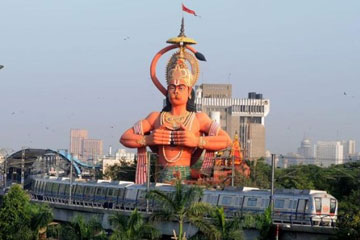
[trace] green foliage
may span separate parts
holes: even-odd
[[[259,215],[256,216],[256,227],[260,232],[259,240],[266,240],[271,238],[272,234],[272,226],[271,209],[272,208],[268,207],[263,214]]]
[[[60,239],[63,240],[99,240],[106,239],[106,234],[102,228],[101,223],[95,218],[91,218],[90,220],[86,221],[83,216],[79,215],[75,216],[71,223],[62,225],[60,231]]]
[[[217,206],[211,215],[212,217],[212,223],[215,227],[219,234],[214,235],[214,239],[231,240],[241,240],[245,237],[243,237],[242,224],[240,218],[226,219],[226,216],[223,208],[218,207]]]
[[[254,187],[265,188],[270,188],[271,184],[271,166],[265,163],[264,159],[261,158],[256,161],[247,161],[247,163],[251,170],[249,178],[245,177],[242,175],[238,173],[236,173],[235,178],[235,185]]]
[[[43,205],[31,204],[29,197],[20,185],[13,185],[10,189],[7,195],[4,196],[3,202],[2,206],[0,210],[0,239],[6,240],[19,239],[27,240],[28,239],[38,239],[38,232],[41,227],[45,227],[52,219],[52,212],[47,206]]]
[[[128,164],[124,161],[121,161],[120,164],[116,164],[108,167],[105,172],[104,176],[113,180],[132,181],[134,181],[135,177],[135,175],[136,165],[132,164]]]
[[[339,217],[337,225],[339,230],[337,235],[338,239],[360,239],[360,204],[359,206],[360,200],[360,189],[354,191],[348,196],[344,198],[339,207]]]
[[[198,227],[200,231],[209,236],[216,234],[212,225],[208,221],[204,220],[204,217],[213,211],[211,206],[205,203],[200,202],[196,202],[202,195],[202,190],[198,187],[187,187],[181,184],[181,181],[177,181],[175,187],[175,191],[173,194],[169,195],[157,190],[150,191],[147,197],[156,201],[163,208],[154,211],[150,219],[153,221],[174,221],[179,223],[179,228],[177,233],[178,239],[182,239],[184,235],[183,230],[183,225],[185,221],[189,222]]]
[[[115,230],[111,236],[109,240],[132,240],[145,239],[143,238],[150,239],[158,239],[160,236],[160,232],[152,225],[145,222],[141,214],[135,209],[129,217],[119,214],[121,213],[116,213],[115,215],[111,216],[110,221]]]

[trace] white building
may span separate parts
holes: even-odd
[[[115,156],[111,156],[111,151],[109,151],[110,154],[102,159],[103,173],[105,173],[108,167],[112,166],[116,164],[120,165],[121,163],[132,164],[134,163],[135,159],[135,153],[129,152],[128,152],[124,149],[120,149],[116,152]]]
[[[355,140],[344,140],[343,142],[342,140],[343,150],[343,157],[345,162],[350,161],[356,154],[355,144]]]
[[[134,163],[135,157],[135,153],[131,152],[128,152],[124,149],[118,149],[118,150],[115,155],[115,159],[119,161],[123,161],[127,163],[127,164],[131,164]]]
[[[316,145],[316,158],[317,162],[320,166],[327,167],[333,164],[342,164],[343,162],[343,146],[340,141],[318,141]]]

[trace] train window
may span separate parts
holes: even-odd
[[[76,191],[76,193],[81,195],[83,192],[83,186],[77,186]]]
[[[59,191],[59,193],[63,194],[64,193],[65,185],[66,184],[60,184]]]
[[[257,198],[248,198],[247,206],[250,206],[255,207],[257,204]]]
[[[237,197],[235,201],[235,205],[237,206],[241,206],[242,202],[242,198],[241,197]]]
[[[321,198],[317,197],[313,198],[315,199],[315,206],[316,212],[321,212]]]
[[[232,201],[232,197],[227,196],[223,196],[221,203],[223,205],[230,205]]]
[[[288,208],[291,209],[296,209],[297,201],[298,200],[291,200],[290,199]]]
[[[216,195],[208,195],[207,197],[207,201],[205,201],[211,204],[216,205],[217,204],[218,196]]]
[[[118,196],[120,190],[118,189],[114,189],[113,196],[116,197]]]
[[[46,192],[50,192],[51,191],[52,183],[49,183],[49,181],[46,185],[46,189],[45,187],[46,191]]]
[[[334,199],[330,199],[330,212],[331,214],[335,213],[336,207],[336,200]]]
[[[113,194],[113,190],[114,189],[110,188],[108,190],[108,196],[112,196]]]
[[[284,206],[285,200],[281,199],[276,199],[275,202],[275,208],[284,208]]]
[[[269,206],[269,199],[262,199],[262,206],[265,208]]]
[[[73,195],[75,194],[76,190],[79,186],[77,185],[71,185],[71,191]]]
[[[34,189],[37,193],[38,190],[38,187],[39,181],[37,180],[35,180]]]
[[[143,199],[145,199],[146,193],[146,191],[144,190],[139,190],[138,196],[138,200]]]
[[[65,187],[65,191],[64,191],[66,195],[69,195],[69,185],[66,185]]]
[[[99,187],[98,186],[96,193],[96,195],[101,195],[101,190],[103,190]]]
[[[53,194],[57,194],[58,193],[59,185],[58,183],[54,183],[52,188],[52,192]]]
[[[88,186],[86,187],[85,188],[84,195],[88,195],[90,192],[90,187]]]

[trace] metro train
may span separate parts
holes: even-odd
[[[161,206],[155,202],[150,200],[147,204],[146,197],[147,189],[146,185],[137,185],[132,182],[99,180],[92,182],[84,182],[80,180],[75,180],[71,184],[69,178],[58,178],[52,177],[48,178],[34,178],[29,191],[34,201],[42,201],[60,204],[72,204],[86,207],[101,208],[119,210],[132,210],[136,208],[140,211],[146,211],[147,205],[151,211]],[[335,226],[337,218],[338,203],[336,199],[325,191],[313,190],[280,189],[274,191],[274,202],[273,223],[286,223],[307,225],[330,226]],[[271,194],[269,190],[245,187],[237,188],[228,187],[222,190],[209,189],[203,190],[203,195],[198,201],[205,202],[215,206],[223,207],[228,218],[245,214],[253,213],[257,214],[262,213],[269,207]],[[152,183],[149,189],[156,189],[170,194],[174,191],[174,187],[168,184],[160,183]]]

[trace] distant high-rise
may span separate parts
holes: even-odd
[[[268,114],[270,110],[270,103],[269,99],[263,99],[262,94],[258,94],[254,92],[249,93],[248,98],[241,99],[237,98],[232,98],[232,84],[203,84],[196,87],[196,97],[195,101],[197,111],[201,111],[207,113],[213,120],[218,122],[225,131],[233,138],[236,132],[239,133],[240,141],[241,146],[244,152],[244,157],[251,160],[256,159],[261,157],[265,157],[265,118]]]
[[[331,165],[332,164],[342,164],[343,162],[343,145],[338,141],[318,141],[316,145],[316,159],[318,164],[322,166],[327,167]]]
[[[351,160],[356,154],[355,140],[348,140],[346,141],[342,141],[343,149],[343,155],[344,161],[351,161]]]
[[[75,157],[83,161],[87,161],[87,160],[91,159],[95,161],[103,154],[103,144],[102,140],[94,139],[89,139],[88,136],[88,131],[84,129],[71,129],[70,132],[70,153]]]
[[[83,142],[83,159],[86,160],[91,160],[96,162],[97,159],[103,155],[103,141],[98,139],[84,139]]]
[[[74,156],[80,159],[82,158],[83,150],[83,140],[88,138],[88,131],[84,129],[71,129],[70,132],[70,153]]]

